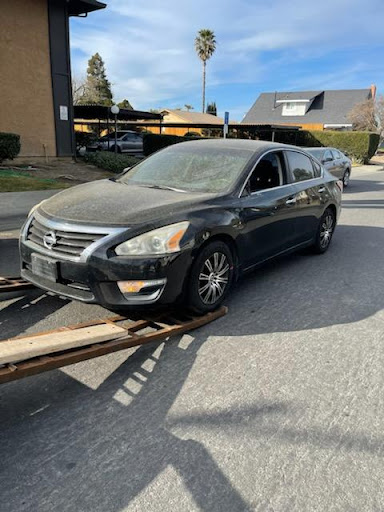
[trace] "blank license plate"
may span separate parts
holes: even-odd
[[[33,253],[32,256],[32,273],[44,278],[48,279],[52,281],[57,281],[58,274],[57,269],[57,263],[56,261],[45,258]]]

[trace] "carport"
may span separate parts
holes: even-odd
[[[74,105],[74,124],[75,126],[87,125],[96,128],[99,136],[101,135],[101,131],[106,128],[109,134],[111,123],[112,125],[116,117],[111,112],[111,108],[103,105]],[[162,115],[160,114],[144,111],[133,110],[121,108],[117,116],[117,123],[120,129],[128,125],[144,127],[145,126],[142,122],[138,123],[136,121],[158,121],[157,126],[161,125],[162,119]]]

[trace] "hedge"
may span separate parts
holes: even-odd
[[[144,135],[143,142],[143,152],[145,156],[147,156],[161,149],[173,144],[186,141],[194,140],[198,137],[187,136],[182,137],[182,136],[171,135],[161,134],[148,134],[150,133]],[[201,139],[201,137],[197,138]]]
[[[115,173],[119,173],[123,171],[126,167],[131,167],[141,160],[133,156],[128,155],[116,154],[110,152],[103,151],[97,152],[85,153],[83,157],[84,161],[92,164],[98,167]]]
[[[350,131],[345,132],[341,131],[310,131],[302,130],[295,133],[291,132],[276,133],[276,141],[309,147],[318,146],[329,146],[334,147],[348,154],[352,159],[358,163],[367,164],[376,151],[381,137],[378,134],[370,132]]]
[[[21,146],[20,143],[20,136],[16,134],[0,132],[0,163],[4,160],[10,159],[11,160],[15,158],[19,154]]]

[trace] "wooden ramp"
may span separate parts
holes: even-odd
[[[227,308],[223,306],[219,309],[203,316],[192,316],[186,313],[174,312],[165,312],[153,318],[144,318],[133,321],[121,316],[114,317],[65,327],[28,336],[18,337],[0,341],[0,384],[40,373],[110,353],[153,342],[164,341],[174,336],[182,334],[211,322],[227,314]]]
[[[25,280],[20,278],[21,277],[0,277],[0,293],[3,292],[10,292],[17,291],[34,287],[34,285]]]

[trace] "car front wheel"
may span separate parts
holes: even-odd
[[[197,257],[192,267],[187,294],[187,299],[188,307],[195,312],[200,313],[206,313],[214,310],[219,307],[227,296],[233,283],[234,273],[234,263],[232,253],[228,245],[220,241],[210,243],[204,247]]]
[[[327,208],[321,218],[316,235],[315,242],[313,248],[316,253],[321,254],[327,251],[331,242],[335,227],[336,227],[336,217],[334,212],[332,208]]]

